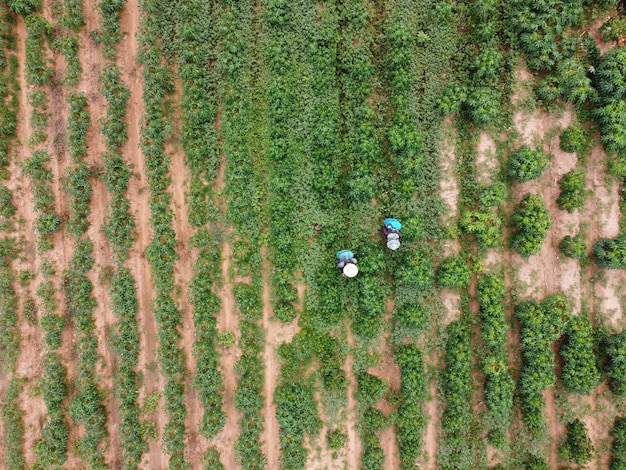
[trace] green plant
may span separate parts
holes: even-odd
[[[474,234],[479,245],[484,248],[493,247],[497,245],[502,233],[501,225],[502,221],[498,215],[494,212],[490,211],[466,210],[462,214],[459,224],[460,228],[465,232],[469,234]]]
[[[546,210],[540,197],[536,195],[526,194],[520,203],[512,218],[516,231],[512,239],[512,246],[521,255],[527,257],[539,252],[548,232],[552,225],[552,221],[550,217],[550,212]]]
[[[580,157],[584,157],[588,152],[592,143],[590,138],[587,132],[583,126],[579,124],[572,124],[562,131],[560,138],[560,149],[566,152],[576,153]]]
[[[41,0],[7,0],[6,5],[12,10],[16,13],[21,15],[26,16],[30,14],[34,11],[41,9]]]
[[[519,182],[525,182],[539,177],[543,171],[548,166],[549,156],[545,154],[539,149],[534,149],[527,145],[523,145],[510,156],[508,163],[507,172],[508,176],[515,179]]]
[[[626,267],[626,237],[622,236],[615,239],[609,239],[605,238],[598,241],[593,245],[593,251],[595,260],[600,267],[608,269],[622,269]]]
[[[600,374],[596,366],[597,360],[594,350],[595,348],[593,327],[590,321],[583,317],[575,317],[570,320],[565,333],[566,339],[560,350],[560,354],[563,360],[563,366],[561,378],[566,387],[571,390],[580,393],[586,394],[596,387],[600,380]]]
[[[626,418],[618,416],[615,419],[610,435],[613,439],[611,460],[609,468],[611,470],[623,470],[626,466]]]
[[[568,173],[564,174],[559,181],[561,192],[557,200],[560,210],[566,210],[571,213],[576,209],[582,207],[584,203],[586,193],[585,188],[585,172],[581,169],[574,169]]]
[[[346,442],[347,438],[347,434],[338,428],[334,428],[327,431],[327,441],[329,449],[339,450],[345,447]]]
[[[583,260],[587,258],[588,254],[588,248],[581,233],[579,233],[573,237],[569,236],[565,236],[559,245],[559,249],[560,249],[562,253],[571,258]]]
[[[587,435],[586,425],[578,419],[566,425],[567,433],[566,441],[559,449],[564,459],[564,460],[578,464],[584,464],[589,462],[592,458],[595,452],[594,448],[591,441]]]
[[[610,336],[605,340],[604,347],[604,353],[606,354],[607,360],[604,367],[605,371],[609,378],[609,384],[612,391],[619,396],[626,396],[626,330],[620,333]]]
[[[498,181],[483,189],[479,197],[479,204],[481,209],[485,210],[492,207],[497,207],[505,200],[507,192],[505,182]]]
[[[227,348],[234,344],[236,339],[234,334],[232,330],[227,330],[227,331],[218,335],[218,342],[221,347]]]
[[[471,269],[461,257],[450,257],[443,260],[437,272],[437,280],[440,285],[444,287],[456,288],[459,287],[468,287],[471,277]]]

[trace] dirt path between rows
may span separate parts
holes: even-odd
[[[140,403],[153,392],[162,394],[164,383],[157,364],[157,353],[158,343],[155,319],[151,307],[153,297],[153,285],[150,272],[150,266],[145,253],[150,243],[152,232],[150,224],[149,195],[148,181],[145,173],[144,158],[139,148],[140,136],[140,121],[144,110],[142,98],[142,79],[141,68],[137,61],[138,46],[137,35],[140,18],[137,0],[128,0],[120,19],[121,29],[126,32],[125,39],[118,47],[118,63],[121,68],[122,81],[128,86],[131,94],[128,102],[126,118],[128,126],[128,139],[122,150],[126,161],[131,165],[135,175],[129,180],[127,195],[130,202],[130,211],[136,218],[137,240],[126,264],[131,270],[136,281],[139,304],[138,318],[140,337],[140,351],[137,369],[143,373],[143,381],[139,399]],[[157,410],[148,417],[157,424],[159,440],[150,442],[146,468],[167,468],[169,457],[163,452],[161,441],[166,420],[163,409],[163,398],[161,398]]]

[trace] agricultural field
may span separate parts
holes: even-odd
[[[626,469],[626,3],[615,0],[0,0],[0,469],[468,469]],[[400,249],[388,250],[380,231],[383,219],[397,217],[403,225]],[[355,252],[360,273],[353,279],[340,275],[335,254],[344,248]]]

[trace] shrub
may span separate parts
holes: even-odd
[[[333,429],[329,429],[327,432],[327,441],[329,449],[337,450],[341,449],[345,446],[347,438],[347,434],[343,432],[338,428]]]
[[[566,333],[566,340],[561,347],[560,354],[563,360],[563,366],[561,378],[563,382],[568,389],[576,392],[585,394],[590,392],[600,382],[600,374],[596,365],[596,357],[594,353],[594,335],[592,323],[587,318],[581,317],[575,317],[570,320]]]
[[[493,207],[497,207],[503,202],[506,197],[506,184],[500,181],[498,181],[489,186],[484,188],[479,197],[479,203],[480,207],[484,210]]]
[[[13,216],[16,210],[15,206],[13,205],[12,198],[12,193],[10,189],[3,185],[0,185],[0,217],[9,218]]]
[[[570,213],[574,212],[574,210],[583,206],[585,198],[585,174],[583,170],[579,169],[575,169],[563,175],[559,182],[561,188],[561,192],[557,200],[560,210],[566,210]]]
[[[609,378],[609,385],[614,394],[622,397],[626,395],[626,331],[611,336],[605,340],[604,349],[607,359],[605,366],[605,371]]]
[[[596,262],[600,267],[608,269],[622,269],[626,267],[626,236],[621,236],[615,239],[611,239],[605,238],[600,240],[593,245],[593,251]]]
[[[580,124],[573,124],[564,129],[560,136],[560,149],[566,152],[575,153],[580,157],[584,156],[588,151],[591,145],[591,141],[588,136],[586,131]]]
[[[566,441],[559,449],[565,460],[578,464],[584,464],[590,461],[595,451],[590,439],[587,435],[587,431],[583,422],[577,419],[566,425],[567,435]]]
[[[6,5],[12,10],[16,13],[21,15],[26,16],[35,11],[41,9],[41,0],[7,0]]]
[[[489,211],[468,210],[463,212],[459,224],[460,228],[465,232],[469,234],[474,234],[479,245],[484,248],[493,247],[497,245],[502,233],[502,222],[500,218],[496,213]]]
[[[552,221],[550,218],[550,212],[545,209],[539,196],[530,194],[526,194],[521,201],[517,210],[514,214],[512,219],[517,231],[514,235],[512,241],[513,248],[520,254],[525,257],[530,256],[539,252],[549,230],[552,225]]]
[[[549,157],[538,149],[532,149],[529,145],[524,145],[512,154],[508,162],[508,175],[520,182],[525,182],[536,178],[540,176],[543,170],[547,168]]]
[[[613,439],[612,453],[611,457],[610,470],[622,470],[626,469],[626,418],[617,416],[615,419],[613,427],[610,434]]]
[[[454,288],[459,287],[468,287],[471,277],[471,269],[463,259],[459,257],[450,257],[443,260],[437,272],[437,278],[438,282],[441,286]]]
[[[579,233],[573,237],[569,236],[564,237],[562,241],[560,242],[559,247],[562,253],[571,258],[584,260],[587,256],[588,247],[585,243],[582,234]]]

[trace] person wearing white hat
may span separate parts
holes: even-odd
[[[357,260],[353,253],[349,250],[341,250],[336,254],[338,261],[337,268],[341,270],[342,274],[343,275],[350,278],[355,277],[358,273]]]

